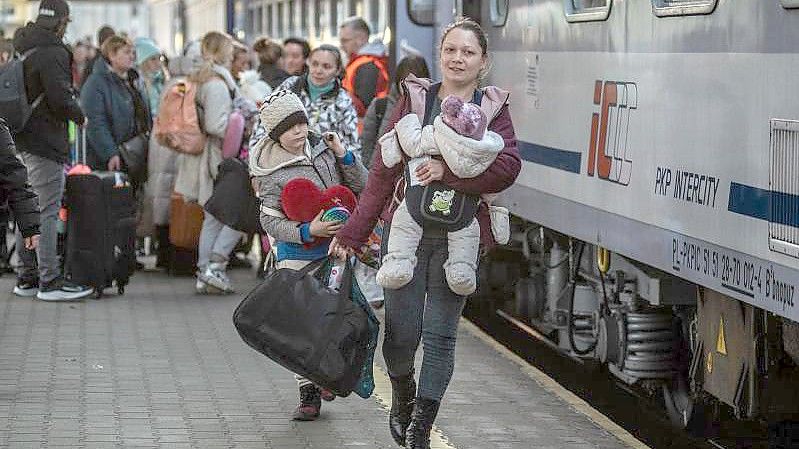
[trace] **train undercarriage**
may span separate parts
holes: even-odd
[[[519,219],[515,224],[512,244],[493,252],[480,267],[480,286],[476,298],[489,302],[488,307],[558,351],[613,376],[628,389],[658,399],[673,424],[696,434],[710,434],[719,420],[730,419],[769,426],[769,448],[799,447],[799,349],[799,324],[604,249]]]

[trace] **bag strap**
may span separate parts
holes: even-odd
[[[309,358],[307,366],[310,370],[314,370],[318,368],[322,358],[327,351],[330,336],[338,333],[345,323],[342,316],[346,305],[350,300],[353,278],[354,276],[353,265],[348,257],[345,266],[343,281],[339,289],[339,296],[335,315],[337,319],[331,320],[320,334],[320,340],[314,343],[316,348]],[[326,258],[313,262],[313,264],[327,262],[331,258]]]

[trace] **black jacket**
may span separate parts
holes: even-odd
[[[13,43],[16,50],[22,53],[32,48],[39,49],[27,58],[24,63],[25,82],[29,100],[44,92],[44,100],[33,112],[24,129],[14,137],[20,150],[59,162],[67,162],[69,155],[68,130],[67,121],[71,120],[77,123],[83,123],[84,117],[72,87],[71,69],[72,55],[69,49],[53,31],[41,27],[33,23],[28,23],[24,28],[20,28],[15,34]]]
[[[262,80],[266,82],[273,90],[277,88],[283,81],[289,77],[288,73],[281,69],[273,65],[262,64],[258,67],[258,71]]]
[[[24,237],[28,237],[39,234],[39,225],[40,221],[37,195],[31,190],[28,181],[26,168],[15,154],[15,146],[8,128],[4,120],[0,119],[0,205],[7,201],[19,229]]]

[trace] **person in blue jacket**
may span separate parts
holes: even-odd
[[[128,39],[121,36],[113,36],[105,40],[101,48],[102,58],[98,59],[92,72],[81,90],[81,104],[88,118],[87,133],[87,164],[94,169],[116,171],[120,171],[124,168],[119,149],[121,145],[140,134],[149,132],[152,122],[149,103],[144,92],[143,82],[134,67],[135,61],[134,44]]]

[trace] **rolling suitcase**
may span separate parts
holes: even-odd
[[[101,297],[104,289],[115,283],[119,294],[123,294],[136,265],[135,249],[136,227],[135,201],[132,187],[126,175],[118,172],[74,170],[66,178],[65,200],[67,211],[67,230],[65,271],[73,282],[94,287],[97,297]],[[78,164],[86,162],[86,139],[84,130],[78,129]]]

